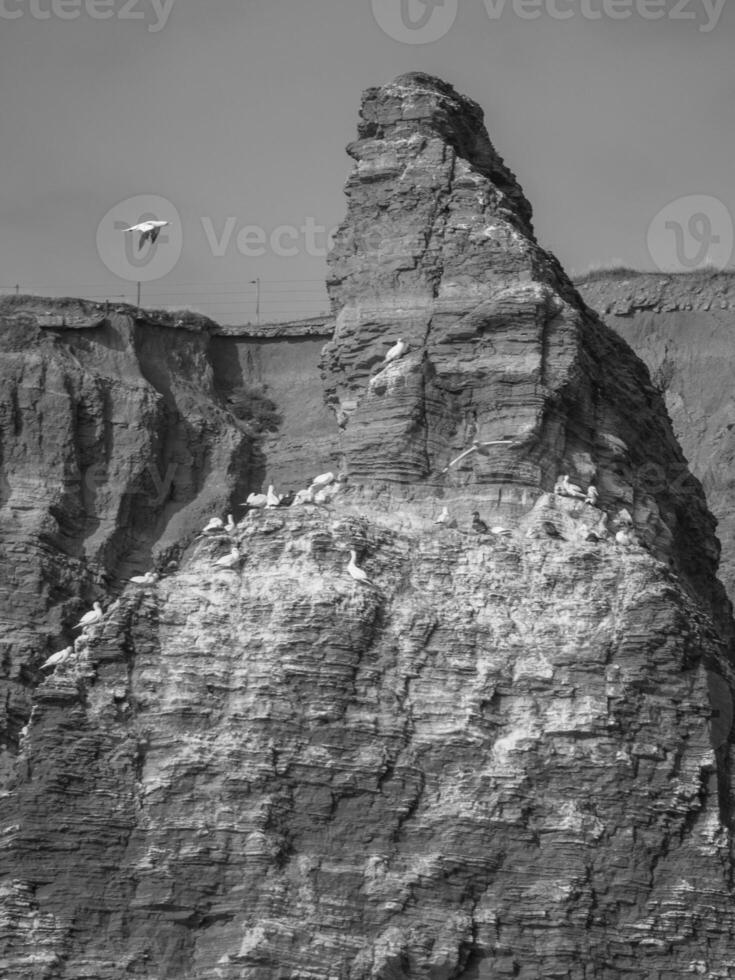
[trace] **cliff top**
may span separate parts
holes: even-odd
[[[170,328],[207,333],[215,333],[219,325],[201,313],[185,309],[161,310],[139,308],[131,304],[92,301],[75,297],[50,297],[21,294],[0,297],[0,319],[22,319],[33,322],[42,327],[68,329],[83,329],[99,326],[110,313],[127,315],[134,319]]]
[[[725,270],[700,269],[684,273],[661,273],[638,271],[623,266],[589,272],[575,280],[575,285],[583,292],[585,302],[599,313],[626,316],[640,311],[666,312],[719,309],[729,310],[735,308],[735,271]]]

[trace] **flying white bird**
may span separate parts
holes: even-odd
[[[140,251],[147,240],[150,240],[151,244],[155,243],[160,233],[161,228],[171,223],[167,221],[149,220],[137,224],[125,229],[124,232],[140,232],[140,237],[138,247]]]
[[[409,345],[400,338],[387,352],[384,359],[384,363],[386,364],[404,355],[409,349]]]
[[[349,575],[355,580],[360,583],[375,587],[374,583],[369,578],[366,572],[356,565],[356,554],[355,550],[350,550],[350,559],[346,569]]]
[[[214,567],[229,569],[233,569],[241,562],[241,555],[239,550],[235,547],[233,547],[228,555],[223,556],[214,562]]]
[[[74,653],[74,646],[68,646],[68,647],[52,655],[41,665],[41,669],[43,670],[58,666],[66,662]]]
[[[93,609],[87,612],[73,628],[77,629],[81,628],[84,629],[101,621],[103,617],[103,612],[100,603],[95,601],[93,604]]]

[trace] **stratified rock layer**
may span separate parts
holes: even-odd
[[[357,164],[347,183],[348,211],[330,258],[330,292],[336,316],[335,333],[323,356],[327,391],[344,427],[343,450],[352,479],[442,490],[465,517],[480,499],[505,518],[520,518],[535,495],[551,490],[564,472],[583,489],[594,483],[602,505],[612,514],[625,507],[646,544],[707,592],[717,566],[718,548],[700,487],[692,484],[684,493],[674,477],[687,466],[666,419],[665,407],[642,362],[584,304],[555,259],[536,244],[530,223],[531,209],[515,179],[489,142],[479,107],[445,83],[417,72],[364,95],[358,141],[348,147]],[[383,365],[385,352],[399,338],[410,345],[406,355]],[[639,475],[652,464],[667,476],[652,489]],[[457,466],[452,461],[475,445]]]
[[[557,264],[532,238],[529,205],[486,137],[479,108],[436,79],[412,74],[366,94],[348,212],[330,272],[337,327],[323,359],[329,402],[339,410],[347,479],[331,498],[298,508],[251,512],[233,529],[193,539],[190,526],[173,542],[181,561],[154,585],[127,585],[56,670],[24,676],[34,704],[0,801],[0,977],[50,980],[414,980],[674,980],[735,978],[735,903],[733,894],[730,609],[716,576],[717,546],[698,482],[642,489],[636,475],[651,460],[671,474],[684,465],[661,399],[641,361],[585,307]],[[167,335],[179,387],[212,408],[210,435],[221,452],[231,430],[252,440],[243,465],[264,472],[263,445],[226,407],[259,403],[266,421],[280,413],[246,384],[226,346],[209,392],[206,357],[188,355]],[[103,379],[125,340],[124,325],[79,327]],[[93,428],[110,395],[81,418],[110,465],[122,467],[131,450]],[[166,392],[154,331],[140,368],[156,390]],[[599,488],[598,501],[551,492],[563,473]],[[38,412],[32,399],[6,421],[7,439]],[[407,355],[381,369],[384,352],[400,335],[411,344]],[[30,480],[41,472],[40,436],[23,471]],[[371,582],[358,582],[346,572],[350,550]],[[70,525],[69,539],[87,562],[84,531]],[[234,461],[227,477],[239,486],[244,474]],[[32,337],[24,354],[31,364],[40,339]],[[508,433],[511,446],[481,446]],[[468,519],[478,509],[491,528]]]
[[[229,548],[230,540],[198,542],[179,572],[150,589],[128,589],[90,638],[86,659],[39,686],[15,791],[2,802],[2,864],[6,871],[3,975],[23,980],[38,977],[274,978],[503,977],[638,978],[691,976],[731,976],[735,915],[729,889],[730,846],[721,811],[728,800],[722,764],[727,725],[711,723],[707,684],[726,675],[715,634],[668,571],[642,549],[518,536],[484,541],[435,526],[414,510],[410,529],[401,510],[380,521],[362,516],[369,505],[348,495],[324,515],[315,510],[250,517],[233,537],[245,557],[243,570],[216,570],[212,562]],[[378,587],[359,586],[343,570],[350,546]]]
[[[680,486],[691,481],[693,475],[702,482],[709,507],[718,520],[717,535],[722,544],[720,575],[732,602],[735,598],[735,400],[732,395],[735,355],[733,336],[735,309],[735,276],[696,273],[674,276],[642,274],[605,277],[602,273],[579,285],[587,302],[605,317],[610,326],[628,342],[648,366],[654,383],[662,395],[687,461],[674,479]],[[654,463],[640,473],[640,482],[649,487],[665,484],[672,479]]]

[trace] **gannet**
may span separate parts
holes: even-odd
[[[355,580],[361,583],[375,587],[374,583],[369,578],[366,572],[356,565],[356,554],[355,550],[350,550],[350,559],[346,569],[349,575]]]
[[[570,496],[579,497],[584,497],[585,495],[580,487],[570,482],[568,475],[563,475],[562,478],[561,485],[563,492]]]
[[[278,507],[280,502],[280,498],[275,492],[273,485],[269,485],[266,497],[266,507],[270,508]]]
[[[445,468],[440,471],[440,475],[444,474],[454,465],[473,452],[481,451],[481,447],[497,445],[512,445],[515,440],[503,439],[502,440],[480,441],[475,440],[470,448],[465,450],[452,460]],[[484,453],[482,455],[489,455]]]
[[[594,485],[590,485],[587,490],[587,494],[585,499],[585,503],[595,506],[597,502],[599,495],[597,490]]]
[[[400,338],[387,352],[384,359],[384,363],[386,364],[404,355],[409,350],[409,345]]]
[[[41,669],[43,670],[58,666],[67,661],[74,653],[74,646],[69,646],[52,655],[41,665]]]
[[[159,576],[156,572],[150,571],[143,575],[130,577],[129,581],[132,583],[142,585],[149,585],[154,584],[159,580]]]
[[[246,501],[242,506],[246,506],[252,509],[261,509],[265,507],[267,503],[267,495],[261,494],[250,493]]]
[[[241,559],[241,555],[239,550],[233,546],[229,555],[222,556],[213,563],[215,567],[231,569],[238,565]]]
[[[448,509],[445,505],[438,517],[434,521],[435,524],[444,524],[448,521],[449,515]]]
[[[312,487],[300,490],[295,494],[292,505],[297,506],[307,503],[313,503],[314,491]]]
[[[227,514],[228,518],[227,522],[225,526],[225,530],[231,535],[236,529],[236,524],[233,518],[233,514]]]
[[[220,531],[224,529],[224,522],[219,517],[215,517],[210,519],[206,526],[203,529],[202,533],[209,533],[217,531]]]
[[[77,629],[81,628],[84,629],[101,621],[103,617],[103,612],[100,603],[96,601],[93,604],[93,609],[87,612],[73,628]]]
[[[311,482],[311,488],[320,488],[331,483],[335,480],[335,476],[333,472],[329,471],[314,478]]]
[[[141,232],[138,247],[140,251],[148,238],[152,244],[155,243],[160,233],[161,228],[171,223],[167,221],[149,220],[137,224],[125,229],[124,232],[134,232],[136,231]]]
[[[339,492],[341,488],[339,483],[332,483],[317,490],[313,495],[312,499],[315,504],[325,504],[335,496]]]
[[[472,530],[478,533],[488,533],[489,529],[487,524],[480,518],[478,510],[472,513]]]

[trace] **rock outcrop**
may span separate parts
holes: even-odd
[[[180,561],[156,583],[126,585],[61,666],[25,679],[34,701],[0,799],[0,975],[19,980],[243,980],[359,980],[519,978],[523,980],[674,980],[735,977],[735,927],[731,734],[733,681],[730,606],[716,577],[717,545],[698,481],[642,488],[635,473],[652,459],[668,473],[685,464],[660,398],[643,363],[584,304],[556,262],[533,239],[530,206],[486,137],[479,108],[436,79],[413,74],[366,93],[348,209],[329,277],[337,323],[322,360],[329,400],[339,413],[346,480],[316,505],[251,512],[234,528],[194,540],[188,530],[174,541]],[[177,359],[176,390],[206,401],[218,445],[243,432],[227,407],[246,403],[230,373],[208,387],[204,338],[194,331],[187,363],[178,341],[166,335],[168,357]],[[29,334],[17,370],[44,350],[46,376],[58,359],[109,374],[108,350],[121,380],[126,322],[81,331],[72,351]],[[109,395],[83,416],[90,443],[120,466],[131,451],[92,426],[109,415]],[[562,473],[599,489],[598,499],[553,491]],[[19,432],[38,412],[32,399],[13,414],[3,432]],[[42,470],[40,435],[24,471],[30,480]],[[345,571],[351,550],[371,583],[358,582]],[[384,366],[384,353],[401,337],[410,350]],[[66,553],[85,544],[84,528],[70,527]],[[150,348],[140,364],[150,385],[151,371],[161,355]],[[20,452],[3,458],[3,478],[11,481]]]
[[[644,274],[605,276],[601,273],[578,285],[587,302],[605,317],[610,326],[626,340],[647,365],[654,383],[662,394],[676,434],[687,461],[674,480],[681,485],[696,477],[703,484],[709,508],[718,520],[717,534],[723,548],[720,575],[731,600],[735,600],[735,402],[731,394],[735,362],[735,349],[732,342],[735,311],[735,275],[704,273],[671,276]],[[642,483],[650,487],[668,482],[672,478],[660,470],[655,462],[640,474]]]
[[[357,164],[347,184],[348,210],[330,257],[329,288],[336,315],[335,334],[323,358],[327,390],[344,426],[343,449],[352,478],[443,491],[466,514],[480,498],[506,517],[516,519],[565,472],[584,489],[594,483],[607,510],[628,509],[647,546],[708,589],[719,554],[699,487],[680,492],[675,478],[687,465],[668,425],[664,405],[640,360],[586,307],[558,263],[533,238],[530,207],[516,181],[489,142],[480,108],[444,83],[419,73],[399,77],[393,84],[365,92],[358,141],[347,147]],[[639,474],[653,463],[668,477],[651,490]],[[410,346],[406,355],[385,365],[383,355],[399,337]],[[454,470],[449,464],[477,441],[491,444],[468,454]]]
[[[93,601],[117,596],[130,576],[155,566],[160,570],[179,554],[210,516],[235,510],[250,490],[260,490],[264,482],[303,478],[305,467],[327,466],[334,446],[320,395],[312,395],[319,408],[304,406],[300,390],[283,367],[303,362],[282,352],[276,363],[281,385],[293,388],[293,398],[283,397],[275,425],[262,432],[251,410],[236,412],[232,392],[268,390],[263,379],[271,377],[262,343],[214,336],[216,325],[202,316],[142,313],[129,307],[111,308],[75,300],[51,301],[22,297],[5,301],[0,320],[0,467],[0,538],[4,555],[0,567],[0,606],[3,612],[0,724],[8,765],[30,711],[30,690],[46,657],[73,639],[72,626]],[[324,422],[317,446],[302,437],[315,422]],[[316,363],[319,340],[309,342]],[[299,438],[303,446],[296,454],[291,447]]]

